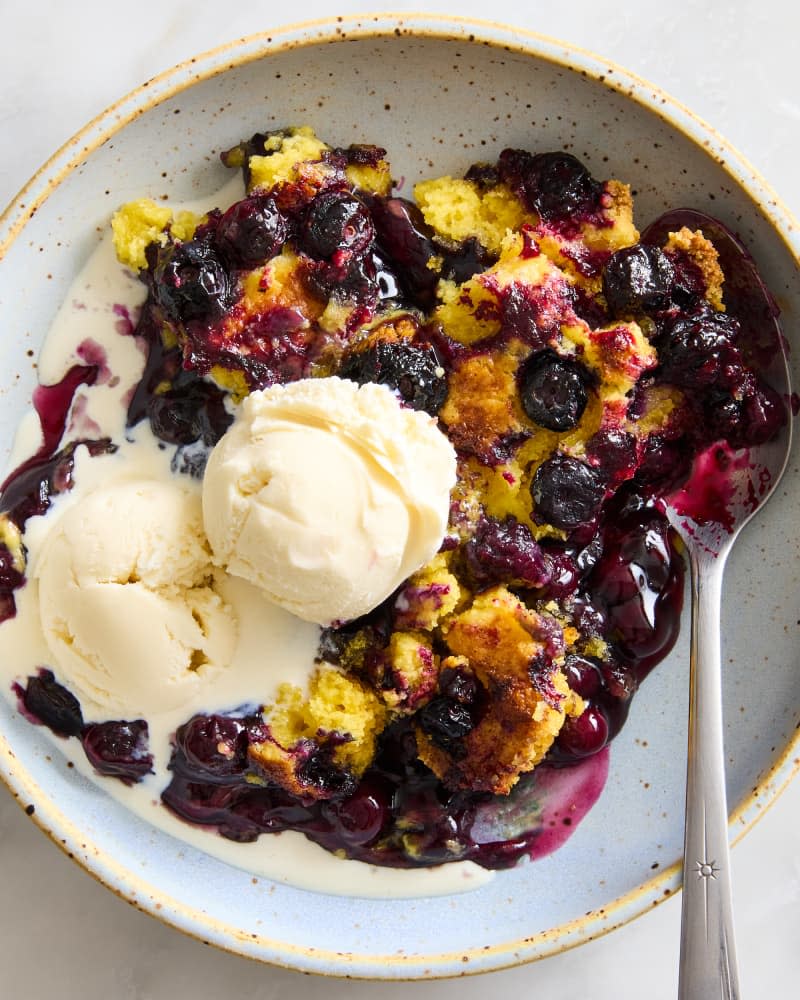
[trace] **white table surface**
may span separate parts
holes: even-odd
[[[676,897],[616,932],[573,951],[524,967],[458,981],[390,984],[334,981],[271,968],[205,947],[123,903],[69,861],[42,835],[0,786],[0,996],[6,1000],[190,1000],[203,997],[304,1000],[401,996],[421,1000],[471,1000],[492,992],[573,1000],[659,1000],[676,996],[680,902]],[[797,77],[800,6],[793,0],[647,0],[621,5],[585,0],[569,2],[439,0],[430,12],[489,18],[542,32],[596,51],[661,86],[715,126],[766,176],[796,216],[800,218],[800,88]],[[214,1],[142,0],[123,4],[110,0],[0,0],[0,206],[5,205],[47,157],[93,116],[146,79],[192,55],[238,37],[298,20],[376,10],[365,2],[310,0],[294,8],[265,0]],[[795,781],[732,853],[743,997],[779,1000],[800,996],[800,779]],[[383,11],[419,10],[423,3],[394,0]]]

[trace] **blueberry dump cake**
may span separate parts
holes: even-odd
[[[607,746],[623,725],[637,687],[676,641],[681,615],[684,561],[662,506],[704,456],[744,450],[772,439],[787,420],[787,404],[762,378],[747,352],[747,321],[726,308],[723,271],[712,242],[698,230],[636,230],[630,189],[618,180],[599,181],[570,153],[505,149],[496,161],[415,185],[412,201],[396,192],[385,150],[369,145],[331,148],[306,127],[254,135],[221,157],[244,181],[236,196],[207,211],[178,210],[144,198],[121,207],[112,220],[115,255],[143,290],[141,307],[117,315],[118,333],[139,359],[136,376],[119,400],[121,431],[108,433],[86,411],[88,398],[119,380],[101,346],[84,340],[64,378],[35,392],[42,442],[4,481],[0,503],[0,607],[7,630],[21,601],[40,629],[43,655],[13,682],[20,712],[62,736],[79,739],[94,770],[132,785],[157,779],[162,806],[190,824],[209,826],[234,842],[292,829],[342,857],[402,868],[469,860],[499,869],[558,845],[543,828],[542,802],[557,801],[578,820],[599,794]],[[159,715],[170,720],[166,754],[153,748],[152,726]],[[266,617],[263,645],[247,639]],[[249,640],[249,673],[236,674]],[[141,468],[125,456],[147,453]]]

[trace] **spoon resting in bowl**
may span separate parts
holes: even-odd
[[[744,246],[724,224],[700,212],[683,208],[660,217],[643,234],[643,242],[659,245],[682,226],[701,231],[713,243],[726,276],[725,293],[727,308],[741,322],[740,348],[747,361],[784,400],[785,414],[761,415],[766,423],[757,443],[736,450],[726,443],[714,443],[697,457],[687,482],[667,498],[666,514],[685,544],[691,578],[692,597],[688,747],[679,992],[679,1000],[733,1000],[740,997],[733,925],[723,735],[720,619],[724,564],[740,531],[773,493],[786,467],[791,445],[791,424],[788,405],[791,393],[784,338],[778,320],[778,309]]]

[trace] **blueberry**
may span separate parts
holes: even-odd
[[[420,710],[417,716],[421,729],[437,745],[446,750],[450,750],[453,744],[471,732],[475,724],[472,713],[469,706],[446,696],[437,696]]]
[[[510,516],[501,521],[481,515],[474,536],[464,545],[464,554],[467,566],[473,579],[480,584],[503,582],[534,588],[545,586],[551,580],[551,568],[549,562],[527,526]]]
[[[386,149],[372,144],[352,144],[345,148],[335,148],[332,153],[336,157],[341,157],[347,165],[367,166],[377,168],[386,156]]]
[[[532,421],[547,429],[560,432],[572,429],[576,426],[584,412],[588,399],[586,385],[589,375],[580,364],[561,357],[548,349],[533,355],[521,368],[519,376],[520,399],[524,411]]]
[[[385,274],[378,274],[379,261],[370,253],[355,255],[344,253],[335,255],[331,261],[306,258],[302,266],[302,279],[308,291],[323,303],[330,300],[354,307],[350,318],[356,316],[356,327],[360,325],[372,316],[376,305],[381,299],[392,294]]]
[[[218,780],[242,774],[248,766],[247,751],[248,739],[247,720],[219,715],[203,716],[198,714],[176,730],[175,743],[183,758],[183,767],[195,779],[206,780],[210,778]]]
[[[177,396],[172,392],[152,396],[148,401],[147,411],[152,431],[157,438],[171,444],[189,444],[199,439],[201,432],[201,424],[191,398]]]
[[[741,379],[727,391],[712,390],[703,396],[703,411],[705,416],[707,435],[710,440],[723,438],[735,449],[762,444],[772,439],[786,422],[787,416],[786,406],[779,393],[747,369]]]
[[[150,396],[147,401],[146,410],[153,433],[157,438],[170,444],[185,445],[200,440],[209,447],[215,445],[225,432],[233,419],[224,407],[224,395],[216,386],[193,376],[185,379],[179,378],[170,390]]]
[[[753,376],[755,384],[752,390],[744,395],[742,400],[743,420],[739,434],[729,436],[730,443],[735,447],[742,447],[763,444],[775,437],[788,420],[788,412],[786,403],[781,395],[773,387]]]
[[[567,717],[557,739],[558,746],[561,751],[570,757],[579,758],[590,756],[600,751],[608,743],[609,733],[609,725],[608,720],[602,710],[597,706],[589,705],[579,717]]]
[[[484,271],[496,262],[497,258],[493,255],[474,237],[470,237],[462,242],[452,246],[436,242],[436,246],[442,261],[440,278],[461,284],[476,274]]]
[[[546,540],[542,548],[550,570],[550,578],[543,595],[544,599],[562,600],[574,593],[580,582],[582,573],[576,562],[575,553],[568,549],[561,543]]]
[[[470,181],[476,185],[481,191],[486,191],[497,186],[499,182],[498,168],[490,164],[482,163],[475,163],[469,167],[464,176],[466,180]]]
[[[436,415],[446,400],[448,388],[446,375],[432,347],[398,342],[379,342],[366,349],[354,353],[345,359],[337,374],[341,377],[362,385],[370,382],[384,384],[397,391],[405,403],[412,408]]]
[[[48,670],[41,670],[38,676],[29,677],[23,699],[24,705],[28,712],[47,726],[56,734],[63,736],[77,736],[82,732],[83,720],[80,704],[73,694],[55,680],[53,673]]]
[[[601,671],[605,688],[611,696],[622,701],[628,701],[637,690],[639,682],[637,677],[632,668],[623,661],[611,659],[601,664]]]
[[[314,789],[320,798],[344,798],[354,793],[357,783],[355,776],[350,771],[335,764],[328,750],[324,748],[318,748],[297,768],[296,775],[300,783]]]
[[[601,472],[610,488],[614,488],[633,477],[638,467],[640,447],[632,434],[613,426],[600,428],[587,442],[585,452],[587,462]]]
[[[378,242],[389,263],[398,266],[404,291],[418,307],[425,309],[434,305],[438,274],[427,265],[439,252],[433,241],[434,231],[426,222],[418,206],[402,198],[375,198],[372,203],[372,217],[375,224]]]
[[[361,782],[355,792],[347,798],[340,801],[326,802],[322,808],[322,814],[334,827],[339,836],[348,844],[361,845],[369,843],[378,835],[390,816],[391,791],[378,781],[365,780]]]
[[[499,178],[510,187],[530,209],[536,212],[546,221],[563,221],[576,215],[589,214],[596,210],[602,187],[576,157],[564,152],[550,152],[534,155],[522,150],[507,149],[501,153],[498,163]]]
[[[232,300],[233,288],[228,274],[219,256],[206,240],[183,243],[171,243],[156,252],[153,270],[153,291],[157,301],[169,318],[179,322],[215,318],[225,310]]]
[[[479,693],[479,685],[475,677],[465,669],[448,667],[442,670],[439,680],[439,687],[443,694],[448,698],[463,705],[471,705],[477,701]]]
[[[24,581],[24,573],[15,568],[15,558],[4,543],[0,542],[0,589],[7,590],[13,590],[21,586]]]
[[[152,772],[153,756],[147,751],[148,735],[148,725],[143,719],[133,721],[111,721],[90,724],[86,726],[82,734],[82,742],[87,758],[97,772],[105,776],[117,777],[127,784],[133,784]]]
[[[660,374],[664,381],[686,389],[726,388],[740,379],[742,370],[742,356],[735,343],[739,335],[740,327],[736,319],[704,305],[689,315],[679,315],[661,326],[657,344],[660,362]]]
[[[646,439],[639,466],[634,477],[634,482],[648,494],[670,492],[685,481],[691,469],[694,454],[692,444],[685,436],[675,439],[670,439],[658,434],[652,434]]]
[[[254,267],[272,258],[279,252],[288,232],[287,221],[272,197],[261,195],[255,195],[234,204],[223,216],[217,228],[215,238],[217,245],[235,264],[245,267]]]
[[[580,593],[573,596],[569,608],[573,623],[580,633],[586,638],[603,638],[608,630],[608,614],[601,604],[585,593]]]
[[[362,201],[349,192],[338,190],[329,190],[318,195],[309,206],[300,233],[301,248],[313,257],[320,259],[329,259],[339,251],[349,251],[355,255],[366,249],[374,238],[374,227],[367,208]]]
[[[575,653],[571,653],[566,656],[562,670],[571,690],[577,693],[583,698],[590,698],[599,690],[601,683],[601,677],[597,663],[585,657]]]
[[[605,264],[602,276],[604,296],[613,315],[618,316],[640,312],[650,312],[665,308],[669,303],[671,290],[675,279],[675,270],[668,256],[658,247],[641,244],[615,251]]]
[[[604,498],[605,488],[602,478],[595,470],[578,460],[562,454],[558,454],[542,463],[536,471],[531,484],[531,493],[534,504],[534,513],[537,520],[568,531],[593,520],[597,514]]]

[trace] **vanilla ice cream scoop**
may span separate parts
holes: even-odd
[[[173,710],[191,699],[203,681],[229,663],[238,641],[235,617],[216,591],[211,555],[203,530],[200,494],[176,482],[124,481],[95,490],[63,514],[46,537],[33,568],[38,584],[40,618],[46,640],[60,674],[82,701],[83,707],[99,718],[128,718]]]
[[[251,393],[243,402],[235,422],[213,450],[206,467],[203,488],[204,525],[216,560],[230,572],[258,585],[270,600],[303,619],[321,624],[353,619],[373,609],[413,572],[429,561],[439,548],[448,523],[450,491],[455,482],[456,457],[452,446],[431,416],[404,407],[389,388],[375,384],[362,385],[334,377],[304,380]]]

